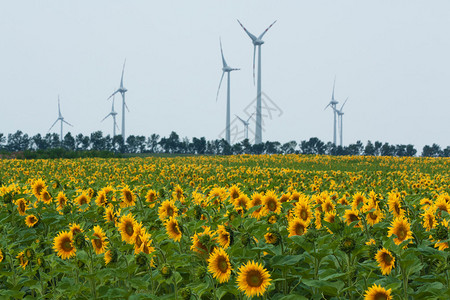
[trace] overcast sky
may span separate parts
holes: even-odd
[[[257,37],[273,20],[278,21],[263,38],[265,43],[262,47],[262,89],[273,108],[280,109],[264,122],[263,140],[300,141],[315,136],[324,141],[332,141],[333,112],[324,108],[330,100],[334,76],[336,80],[335,95],[340,104],[349,97],[344,109],[344,144],[370,140],[401,144],[413,143],[419,149],[426,144],[437,143],[444,147],[450,144],[450,1],[385,0],[369,1],[354,0],[274,1],[261,0],[197,1],[129,1],[101,0],[4,1],[0,4],[1,104],[0,133],[13,133],[18,129],[31,135],[38,133],[45,134],[58,116],[57,99],[60,94],[62,115],[75,127],[64,127],[65,132],[89,134],[98,130],[112,135],[112,119],[99,122],[111,111],[111,102],[105,99],[119,86],[123,60],[127,59],[124,82],[127,92],[126,134],[145,135],[156,133],[166,137],[174,130],[182,137],[216,139],[225,127],[226,97],[226,83],[225,79],[217,103],[216,94],[222,70],[219,42],[221,36],[225,55],[228,65],[242,69],[231,74],[231,113],[244,117],[254,106],[256,91],[252,76],[253,45],[235,19],[239,20]],[[121,122],[121,104],[116,96],[119,127]],[[51,131],[59,133],[59,127],[55,126]],[[249,130],[255,131],[253,121]]]

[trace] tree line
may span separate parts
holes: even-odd
[[[172,132],[168,137],[161,137],[157,134],[153,134],[148,137],[136,135],[130,135],[124,140],[121,135],[112,137],[108,135],[104,136],[100,130],[87,135],[80,134],[73,136],[69,131],[61,141],[60,136],[56,133],[49,133],[45,135],[37,134],[32,137],[19,130],[13,134],[4,135],[0,132],[0,150],[3,154],[18,152],[44,152],[53,149],[80,153],[88,151],[95,153],[158,153],[214,155],[249,154],[311,154],[334,155],[401,156],[417,156],[418,152],[413,145],[393,145],[377,141],[373,142],[369,141],[364,145],[361,141],[342,147],[329,142],[326,143],[315,137],[300,142],[292,141],[282,143],[275,141],[269,141],[259,144],[253,144],[247,139],[232,145],[228,144],[224,139],[207,140],[203,137],[199,138],[181,138],[176,132]],[[450,157],[450,145],[443,149],[437,144],[424,146],[420,155],[424,157]]]

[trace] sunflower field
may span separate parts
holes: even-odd
[[[237,156],[155,157],[118,159],[0,160],[0,298],[13,299],[112,299],[364,299],[450,299],[449,223],[450,219],[450,158],[346,157],[283,155]]]

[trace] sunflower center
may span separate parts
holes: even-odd
[[[275,201],[271,199],[271,200],[268,201],[267,205],[269,209],[269,210],[274,211],[276,210],[276,205]]]
[[[228,265],[227,261],[225,257],[220,256],[218,259],[217,266],[219,270],[223,273],[226,273],[228,269]]]
[[[23,201],[22,200],[19,204],[19,208],[21,212],[24,212],[25,210],[25,205]]]
[[[94,241],[94,243],[96,247],[96,248],[100,249],[98,248],[102,248],[102,243],[101,239],[97,236],[95,236]]]
[[[249,271],[246,277],[247,284],[251,287],[257,287],[261,286],[262,282],[263,282],[262,277],[259,271],[255,270],[251,270],[253,271]]]
[[[304,210],[303,209],[300,213],[300,217],[304,220],[308,219],[307,218],[307,212]]]
[[[72,247],[70,239],[66,239],[62,241],[62,245],[61,245],[63,250],[67,252],[72,250],[73,247]]]
[[[387,300],[388,298],[386,294],[387,293],[379,292],[375,294],[373,298],[375,300]]]
[[[304,226],[300,225],[302,224],[297,224],[297,226],[295,228],[295,233],[298,235],[303,235],[304,233]]]
[[[82,197],[81,199],[80,197],[79,204],[82,205],[83,205],[87,203],[87,201],[86,197]]]
[[[173,216],[174,212],[173,208],[172,207],[168,207],[167,210],[167,215],[172,216]]]
[[[130,203],[133,200],[132,197],[131,193],[129,191],[125,191],[125,195],[126,201]]]
[[[358,221],[359,220],[358,216],[354,215],[356,214],[351,214],[349,217],[349,218],[351,222]]]
[[[396,234],[399,240],[404,240],[406,237],[406,232],[405,228],[401,227],[400,227],[397,232],[397,234]]]
[[[126,231],[127,235],[132,236],[134,232],[134,229],[132,224],[131,223],[127,223],[125,226],[125,233]]]
[[[371,212],[368,214],[370,219],[375,220],[377,219],[377,215],[373,212]]]
[[[393,259],[393,257],[387,253],[384,253],[382,258],[384,262],[386,265],[390,265],[392,263]]]

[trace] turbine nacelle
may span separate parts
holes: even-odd
[[[252,41],[255,46],[259,46],[265,43],[264,42],[264,41],[260,39],[257,39]]]

